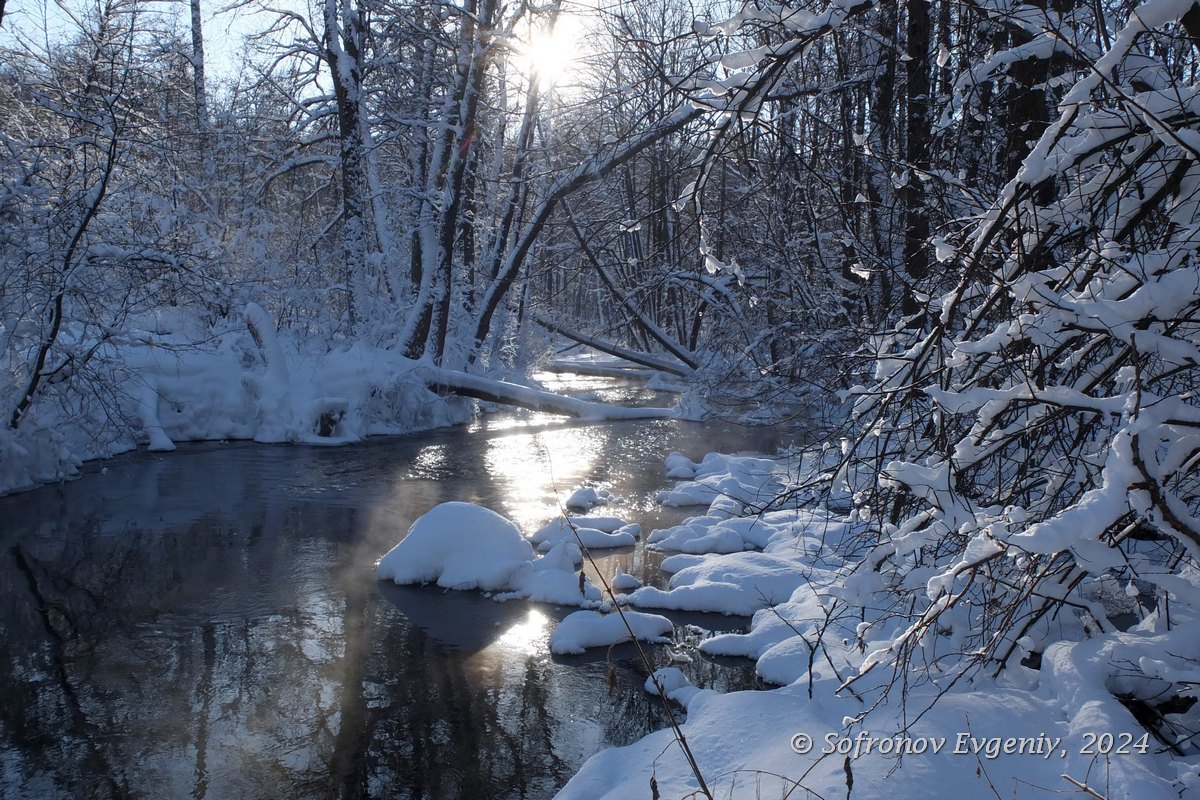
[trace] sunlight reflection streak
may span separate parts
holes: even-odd
[[[494,642],[494,646],[531,655],[547,652],[547,639],[549,631],[549,618],[542,612],[535,608],[531,608],[523,620],[509,628]]]
[[[559,500],[564,499],[574,486],[574,482],[591,471],[598,455],[601,444],[599,437],[587,435],[577,427],[559,430],[519,433],[496,437],[488,442],[485,460],[487,472],[504,480],[507,514],[529,535],[558,513],[554,490],[558,492]]]

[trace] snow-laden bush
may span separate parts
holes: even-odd
[[[1183,42],[1177,23],[1190,4],[1153,0],[1138,8],[1099,59],[1077,74],[1051,122],[993,206],[953,244],[942,242],[938,252],[958,283],[878,343],[875,381],[853,391],[858,432],[828,481],[855,492],[855,514],[876,523],[852,542],[862,562],[841,593],[845,607],[886,604],[892,618],[882,644],[863,664],[863,671],[891,668],[907,682],[933,680],[947,686],[981,668],[995,674],[1020,662],[1035,665],[1054,640],[1092,637],[1134,625],[1147,635],[1197,624],[1200,592],[1195,570],[1200,550],[1200,405],[1195,394],[1200,385],[1200,135],[1200,85],[1166,62],[1149,85],[1144,71],[1128,78],[1147,38]],[[1179,665],[1160,670],[1135,646],[1116,645],[1109,654],[1110,690],[1129,704],[1149,702],[1138,687],[1154,681],[1156,702],[1191,704],[1195,685],[1179,678]],[[1171,741],[1189,736],[1158,715],[1152,726]]]

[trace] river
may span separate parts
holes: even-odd
[[[688,512],[658,507],[653,495],[667,484],[661,459],[673,449],[697,459],[707,451],[769,451],[791,439],[775,430],[670,421],[565,422],[537,414],[504,412],[465,426],[332,448],[225,443],[190,444],[167,456],[141,452],[86,466],[81,479],[0,499],[0,594],[6,610],[0,638],[0,791],[4,798],[509,798],[549,798],[591,754],[665,726],[661,707],[640,688],[647,672],[626,646],[578,657],[551,657],[546,644],[552,623],[570,610],[521,602],[497,603],[474,592],[447,592],[431,587],[398,587],[375,581],[373,565],[430,506],[453,499],[481,503],[532,531],[557,513],[558,501],[586,480],[626,499],[611,511],[650,529],[682,519]],[[686,670],[696,684],[726,690],[754,685],[750,663],[717,663],[694,654]],[[653,400],[612,379],[542,376],[554,388],[611,400]],[[657,557],[640,546],[603,555],[600,568],[610,575],[615,565],[661,586]],[[673,613],[683,645],[713,630],[744,628],[747,619]],[[668,648],[654,647],[655,667],[669,663]]]

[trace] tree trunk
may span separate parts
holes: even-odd
[[[190,12],[192,51],[190,60],[193,77],[193,100],[195,109],[198,143],[205,179],[212,178],[211,128],[209,118],[206,86],[204,42],[200,0],[190,0]]]
[[[906,4],[907,14],[906,60],[905,159],[907,179],[898,192],[898,198],[905,213],[903,260],[908,279],[902,299],[902,313],[907,316],[918,312],[921,308],[914,294],[914,287],[925,279],[929,270],[928,240],[930,231],[929,216],[920,174],[927,174],[930,166],[929,150],[930,144],[929,96],[930,88],[930,20],[928,0],[909,0]]]
[[[496,0],[483,0],[482,4],[469,0],[463,26],[463,40],[459,68],[459,88],[455,145],[451,150],[443,196],[447,201],[440,221],[438,250],[439,260],[435,277],[433,299],[434,313],[426,352],[434,357],[436,363],[441,363],[446,353],[450,309],[456,283],[454,266],[455,242],[464,205],[470,156],[477,133],[477,114],[486,66],[486,52],[484,38],[494,26]]]
[[[423,367],[418,373],[431,388],[492,402],[588,419],[636,419],[681,418],[681,413],[671,408],[649,407],[628,407],[585,401],[519,385],[456,371],[433,367]]]
[[[353,334],[357,326],[357,297],[367,276],[369,184],[368,178],[367,149],[362,121],[362,16],[360,10],[350,5],[353,0],[344,0],[339,10],[338,0],[324,0],[325,56],[332,78],[337,109],[341,174],[343,275],[349,333]]]

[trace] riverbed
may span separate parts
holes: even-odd
[[[225,443],[188,444],[168,456],[139,452],[85,467],[82,478],[0,500],[0,590],[6,611],[0,642],[0,789],[4,797],[305,798],[548,798],[600,748],[628,743],[666,724],[660,704],[641,689],[647,670],[629,646],[572,658],[551,657],[546,643],[554,621],[571,610],[521,602],[498,603],[475,593],[376,582],[373,563],[428,509],[449,499],[479,503],[509,517],[529,533],[551,518],[574,487],[586,483],[609,489],[624,501],[604,511],[640,523],[646,532],[703,510],[662,509],[653,498],[666,484],[662,459],[673,449],[697,459],[708,451],[771,451],[796,440],[795,433],[716,422],[700,424],[667,420],[579,423],[536,414],[503,412],[484,416],[471,425],[332,448]],[[748,620],[714,615],[672,615],[678,628],[675,651],[693,659],[683,665],[695,684],[726,690],[754,686],[753,664],[712,662],[689,648],[710,631],[744,628]],[[544,377],[552,388],[607,401],[663,402],[611,378]],[[661,586],[658,557],[639,546],[603,554],[598,568],[608,576],[617,567]],[[670,647],[650,648],[656,668],[671,661]]]

